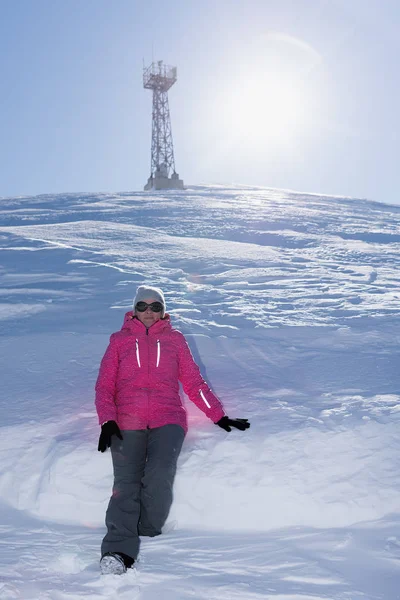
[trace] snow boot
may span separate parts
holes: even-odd
[[[107,552],[102,557],[100,563],[101,574],[115,574],[120,575],[126,572],[128,568],[132,567],[134,563],[134,559],[125,554],[121,553]]]

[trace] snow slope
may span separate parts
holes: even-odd
[[[400,396],[398,383],[400,290],[399,285],[400,208],[356,199],[325,197],[279,190],[228,186],[197,186],[182,192],[50,195],[0,199],[0,331],[2,385],[0,455],[1,536],[0,541],[0,598],[32,600],[130,599],[147,600],[259,600],[393,600],[400,598],[399,435]],[[124,312],[130,309],[136,286],[144,281],[163,287],[174,324],[185,333],[204,374],[231,416],[248,417],[253,425],[247,432],[224,433],[189,403],[189,429],[179,463],[173,506],[164,536],[143,541],[137,568],[123,577],[98,575],[99,550],[112,477],[110,456],[97,453],[98,426],[93,403],[93,388],[100,360],[112,332],[120,328]]]

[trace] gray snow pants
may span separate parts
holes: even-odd
[[[178,459],[185,435],[183,427],[172,424],[152,429],[140,430],[122,430],[123,441],[113,435],[111,447],[114,473],[113,491],[106,514],[107,533],[102,542],[101,554],[108,552],[121,552],[137,560],[140,542],[139,536],[155,536],[161,534],[161,529],[167,518],[172,502],[172,489]]]

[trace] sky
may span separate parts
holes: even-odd
[[[141,190],[150,172],[151,92],[142,88],[142,67],[157,59],[178,68],[178,80],[169,93],[176,169],[185,184],[215,183],[256,185],[400,203],[397,158],[400,122],[400,87],[398,72],[400,8],[395,0],[226,0],[179,1],[89,0],[0,0],[0,196],[9,196],[68,192],[112,192]]]

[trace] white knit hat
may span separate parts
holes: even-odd
[[[137,289],[133,304],[133,310],[135,310],[136,304],[141,301],[148,299],[152,299],[159,302],[163,304],[164,308],[161,314],[165,314],[166,309],[166,305],[164,296],[163,291],[159,288],[149,286],[141,285]]]

